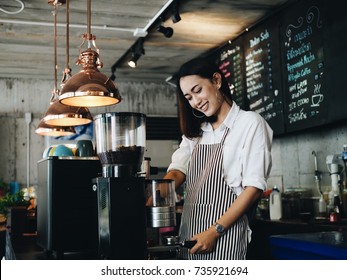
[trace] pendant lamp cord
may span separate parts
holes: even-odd
[[[69,59],[69,0],[66,0],[66,66],[63,72],[63,74],[61,82],[61,86],[63,86],[66,81],[71,77],[71,71]]]
[[[51,102],[53,102],[58,97],[57,78],[57,42],[56,38],[57,34],[57,12],[56,3],[53,4],[54,8],[53,12],[54,20],[54,89],[52,95]]]
[[[57,25],[57,12],[56,3],[54,6],[54,89],[56,92],[57,88]]]
[[[87,7],[87,33],[89,37],[91,36],[91,0],[88,0]],[[89,38],[90,41],[91,38]]]
[[[69,0],[66,0],[66,66],[69,70],[70,69],[69,58]]]

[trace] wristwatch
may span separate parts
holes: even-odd
[[[217,233],[221,235],[224,235],[226,230],[223,226],[217,223],[214,225],[214,226]]]

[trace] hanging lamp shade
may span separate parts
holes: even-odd
[[[43,119],[47,125],[62,126],[73,126],[84,125],[92,122],[92,116],[90,113],[88,108],[84,107],[76,107],[64,105],[58,101],[59,90],[57,88],[53,94],[53,100],[50,105]],[[66,66],[63,72],[63,76],[61,82],[61,88],[63,88],[66,82],[71,76],[71,70],[69,62],[69,0],[66,0],[66,19]],[[56,35],[55,37],[55,58],[56,56]],[[55,68],[55,82],[56,80],[56,66]],[[56,17],[54,22],[56,26]],[[56,34],[56,29],[54,33]],[[55,62],[56,64],[56,57]]]
[[[58,126],[52,126],[45,123],[43,119],[41,119],[41,120],[37,127],[35,131],[36,134],[43,136],[52,136],[56,137],[63,136],[68,136],[73,135],[76,133],[73,127],[69,127],[65,126],[66,127]]]
[[[72,76],[65,84],[59,96],[59,100],[62,104],[72,106],[94,107],[114,105],[121,101],[121,97],[115,83],[97,69],[103,67],[103,65],[99,57],[99,49],[97,48],[95,43],[96,37],[91,34],[91,0],[87,0],[87,32],[82,36],[83,41],[80,47],[79,56],[77,63],[78,65],[82,65],[82,70],[78,73]],[[81,51],[81,46],[87,41],[88,48],[84,51]]]
[[[46,113],[42,119],[43,122],[50,126],[74,126],[87,124],[92,121],[92,117],[87,107],[86,108],[67,106],[60,103],[58,99],[59,91],[57,87],[57,43],[56,29],[57,25],[57,5],[63,4],[58,1],[49,1],[49,4],[52,4],[54,8],[53,14],[54,16],[54,89],[53,89],[49,107]],[[69,76],[71,71],[65,69],[62,83],[64,83]],[[67,42],[66,46],[67,58],[67,69],[68,67],[68,31],[67,34]],[[45,127],[44,131],[48,131],[50,128]],[[67,15],[68,13],[68,0],[67,1]],[[67,21],[67,31],[68,29],[68,19]]]
[[[118,89],[112,80],[102,73],[97,68],[98,54],[95,50],[88,49],[80,54],[80,61],[83,69],[78,73],[72,76],[64,85],[59,96],[59,101],[63,104],[73,106],[77,106],[92,107],[113,105],[119,103],[121,99]]]
[[[92,117],[88,108],[84,107],[77,107],[69,106],[61,104],[57,99],[56,101],[52,102],[43,118],[43,120],[46,124],[56,126],[73,126],[84,125],[92,122]]]
[[[67,136],[72,135],[76,133],[74,129],[70,126],[55,126],[47,124],[44,119],[41,119],[35,131],[36,134],[43,136]],[[57,86],[57,57],[56,34],[56,29],[57,5],[58,5],[62,4],[58,1],[48,1],[48,3],[53,5],[54,9],[53,13],[54,17],[54,80],[55,84],[54,89],[52,93],[51,104],[52,104],[54,99],[57,95],[58,91]]]

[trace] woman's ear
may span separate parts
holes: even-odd
[[[221,74],[217,72],[216,71],[213,75],[213,80],[219,90],[220,86],[221,87],[222,80],[221,78]]]

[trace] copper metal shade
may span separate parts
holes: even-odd
[[[52,91],[52,95],[49,108],[46,113],[42,119],[43,122],[50,126],[71,126],[84,125],[89,123],[92,121],[92,117],[90,113],[88,108],[67,106],[60,103],[58,99],[59,91],[57,88],[57,42],[56,29],[57,9],[57,5],[60,3],[56,1],[52,2],[54,9],[53,13],[54,17],[54,90]],[[67,17],[67,42],[66,46],[67,56],[67,67],[69,71],[68,72],[66,68],[64,71],[63,82],[62,80],[63,85],[67,77],[70,76],[70,72],[68,61],[68,15]],[[50,131],[50,128],[46,128],[42,131]],[[67,16],[68,14],[68,5],[69,1],[67,0]]]
[[[113,105],[119,103],[121,99],[119,92],[116,86],[111,79],[97,70],[103,66],[99,56],[99,50],[96,46],[95,41],[96,37],[91,34],[91,0],[87,0],[87,33],[83,34],[83,41],[80,47],[79,58],[78,59],[77,64],[82,65],[82,70],[78,73],[72,76],[65,84],[59,96],[59,101],[64,105],[89,107],[106,106]],[[86,42],[88,42],[88,49],[82,52],[81,47]]]
[[[81,62],[83,65],[83,69],[78,73],[72,76],[64,85],[59,97],[60,102],[66,105],[75,106],[92,107],[113,105],[119,103],[121,99],[118,89],[112,80],[98,70],[96,66],[98,58],[98,53],[93,50],[89,49],[81,53]]]
[[[42,119],[38,125],[38,126],[35,131],[36,134],[43,136],[52,136],[56,137],[63,136],[68,136],[72,135],[76,133],[73,127],[52,126],[45,123],[43,119]]]
[[[67,106],[62,104],[57,100],[52,102],[43,118],[43,120],[46,124],[56,126],[71,126],[84,125],[89,123],[92,121],[92,117],[88,108],[84,107],[79,107]]]

